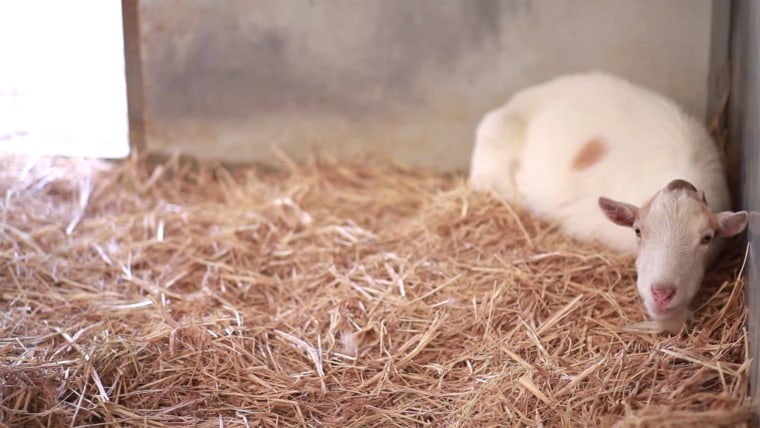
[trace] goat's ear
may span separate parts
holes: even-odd
[[[635,205],[617,201],[604,197],[600,197],[598,200],[598,204],[605,215],[613,222],[621,226],[632,227],[639,209]]]
[[[729,211],[724,211],[715,215],[718,225],[717,236],[722,237],[729,237],[734,236],[742,232],[748,224],[748,211],[733,212]]]

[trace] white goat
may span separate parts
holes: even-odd
[[[474,190],[493,191],[510,201],[519,201],[535,215],[558,223],[562,232],[582,240],[599,242],[613,249],[637,256],[637,288],[646,309],[658,330],[677,331],[690,316],[688,307],[701,284],[706,267],[717,259],[721,245],[715,238],[733,236],[743,231],[747,222],[747,211],[732,213],[724,170],[717,148],[703,126],[665,97],[621,78],[600,72],[563,76],[518,92],[502,107],[488,113],[478,125],[469,181]]]

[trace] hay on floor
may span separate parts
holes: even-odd
[[[158,166],[135,160],[116,165],[82,161],[2,159],[2,220],[0,248],[0,420],[3,426],[99,426],[111,424],[149,426],[364,426],[742,426],[753,411],[748,393],[749,362],[744,285],[740,272],[744,250],[736,247],[708,278],[696,303],[696,322],[677,336],[621,332],[622,327],[645,319],[635,287],[632,260],[560,236],[553,227],[488,195],[469,192],[463,177],[413,172],[380,162],[291,164],[283,173],[244,167],[230,172],[208,164],[195,165],[175,160]]]

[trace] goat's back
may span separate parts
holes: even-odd
[[[476,141],[476,150],[481,158],[499,159],[495,152],[502,150],[514,154],[513,166],[504,165],[501,172],[493,167],[489,173],[492,182],[507,180],[510,174],[514,175],[514,185],[525,206],[539,216],[559,222],[563,231],[581,239],[596,239],[613,248],[633,253],[637,247],[633,232],[609,222],[600,211],[597,201],[601,195],[641,206],[671,179],[680,178],[689,181],[706,193],[708,202],[713,210],[727,210],[730,204],[724,172],[717,149],[704,128],[674,103],[661,95],[617,77],[598,72],[564,76],[519,92],[489,120],[502,120],[522,124],[519,142],[505,134],[501,140],[491,132],[489,145]],[[480,169],[473,163],[473,171]]]

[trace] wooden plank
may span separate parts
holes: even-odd
[[[139,0],[122,0],[122,12],[124,43],[125,65],[127,88],[127,99],[129,119],[130,147],[131,151],[143,152],[145,147],[144,97],[139,15]]]

